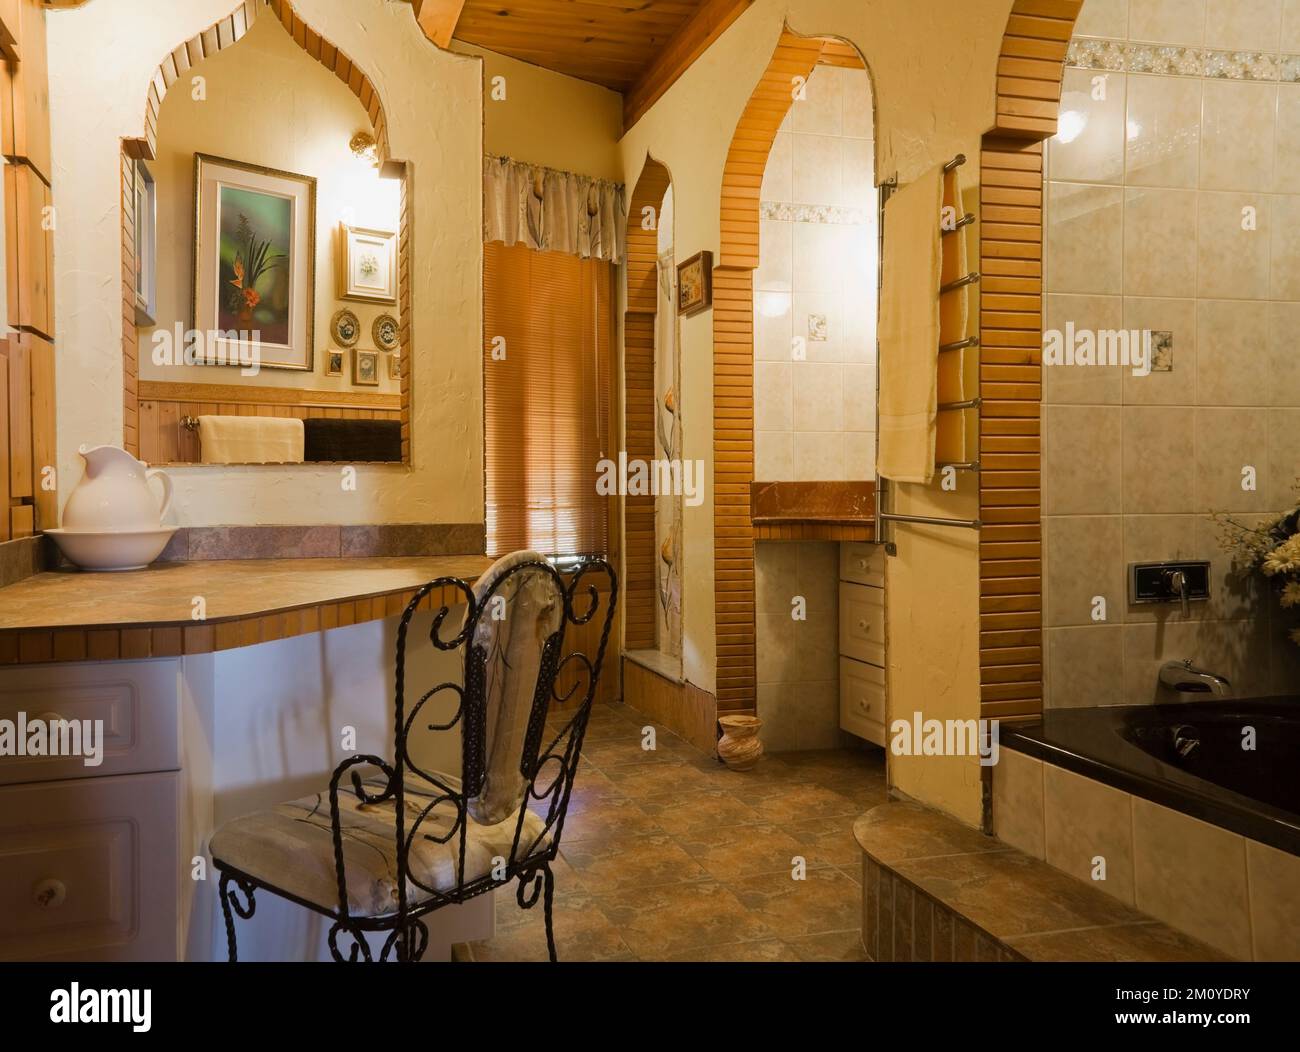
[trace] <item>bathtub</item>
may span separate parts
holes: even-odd
[[[1108,706],[1047,710],[1040,722],[1001,726],[1001,745],[1295,855],[1300,855],[1300,698],[1230,699],[1144,706]],[[1254,751],[1242,747],[1247,730],[1254,730]]]

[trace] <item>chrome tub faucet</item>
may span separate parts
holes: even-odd
[[[1194,666],[1190,658],[1183,661],[1171,661],[1162,666],[1159,675],[1159,683],[1180,694],[1209,694],[1215,697],[1231,697],[1231,682],[1226,678]]]

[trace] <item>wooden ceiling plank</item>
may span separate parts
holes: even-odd
[[[413,0],[412,6],[417,22],[427,37],[439,48],[448,48],[466,0]]]
[[[753,0],[706,0],[660,51],[626,94],[624,102],[624,129],[630,128],[749,6]]]

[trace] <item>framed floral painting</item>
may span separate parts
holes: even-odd
[[[691,316],[712,306],[712,253],[708,251],[701,251],[677,266],[678,300],[678,313],[682,316]]]
[[[340,299],[393,304],[397,303],[397,233],[365,228],[341,222],[339,231],[338,294]]]
[[[200,334],[198,362],[209,365],[240,364],[251,354],[262,368],[309,370],[313,368],[316,178],[202,154],[195,154],[194,328]]]

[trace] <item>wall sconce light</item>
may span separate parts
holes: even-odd
[[[361,131],[352,136],[349,144],[353,153],[358,159],[366,161],[373,166],[378,167],[378,152],[376,139],[369,132]]]

